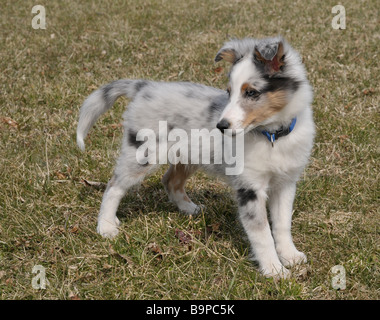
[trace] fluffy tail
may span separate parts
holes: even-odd
[[[132,99],[136,94],[147,82],[143,80],[134,80],[122,79],[110,83],[101,87],[89,95],[81,107],[77,130],[77,143],[80,149],[84,152],[85,148],[84,139],[87,135],[89,131],[99,117],[112,107],[118,97],[125,96]]]

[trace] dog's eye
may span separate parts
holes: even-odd
[[[245,92],[245,96],[248,98],[255,98],[259,97],[260,93],[260,92],[254,89],[250,89]]]
[[[231,94],[231,89],[229,88],[227,88],[226,91],[229,97]]]

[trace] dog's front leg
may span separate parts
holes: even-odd
[[[278,257],[276,252],[274,243],[267,217],[266,204],[266,193],[263,191],[255,191],[249,188],[240,188],[237,192],[239,207],[239,214],[240,220],[246,232],[251,245],[255,261],[257,261],[261,272],[268,277],[276,277],[285,278],[289,276],[289,271],[283,266]]]
[[[269,207],[272,224],[272,232],[275,242],[277,253],[282,263],[286,266],[291,266],[295,264],[303,263],[307,261],[306,255],[295,248],[291,234],[291,226],[293,205],[296,189],[296,183],[292,181],[285,183],[277,183],[275,187],[272,190],[269,199]]]

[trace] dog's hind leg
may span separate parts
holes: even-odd
[[[126,172],[121,178],[115,173],[108,183],[105,193],[104,193],[99,215],[98,218],[97,232],[104,237],[109,238],[114,238],[118,233],[119,220],[116,216],[117,209],[122,198],[125,194],[128,189],[141,182],[144,178],[145,174],[141,173],[135,174],[137,173]]]
[[[122,198],[129,188],[130,188],[141,182],[147,174],[153,171],[158,165],[141,165],[136,162],[134,152],[129,153],[125,152],[128,146],[123,146],[123,149],[117,163],[113,177],[109,181],[105,192],[103,198],[98,219],[97,232],[104,237],[111,238],[115,237],[118,233],[119,220],[116,216],[117,209]]]
[[[201,208],[190,200],[186,193],[184,188],[187,180],[198,168],[196,165],[185,165],[180,163],[176,165],[170,165],[170,167],[163,177],[162,182],[168,194],[170,200],[175,203],[180,210],[185,213],[190,214],[198,214]]]
[[[103,196],[100,212],[98,216],[97,232],[102,236],[107,238],[111,238],[115,237],[118,233],[118,227],[120,223],[119,219],[116,216],[116,212],[119,205],[120,201],[128,189],[128,185],[122,183],[117,181],[117,177],[115,174],[110,180],[107,185],[106,191]]]

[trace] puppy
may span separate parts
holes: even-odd
[[[92,93],[82,104],[77,131],[77,144],[84,151],[84,138],[97,119],[111,107],[120,95],[132,99],[124,115],[124,134],[120,153],[113,176],[108,183],[102,202],[98,219],[97,231],[104,237],[116,237],[120,223],[116,215],[119,202],[129,188],[141,182],[147,174],[152,174],[165,160],[171,164],[162,181],[170,199],[186,214],[199,213],[200,207],[191,201],[184,190],[186,181],[199,167],[211,173],[223,176],[236,192],[240,220],[250,242],[254,258],[264,276],[285,278],[289,276],[288,266],[306,262],[306,255],[296,249],[291,237],[291,221],[297,181],[307,164],[312,149],[315,130],[312,114],[312,90],[299,54],[282,37],[234,40],[225,43],[216,56],[215,61],[225,60],[231,64],[227,91],[198,84],[183,82],[172,83],[141,80],[118,80],[104,86]],[[210,161],[196,162],[180,153],[180,147],[172,155],[157,150],[164,145],[174,146],[176,140],[169,139],[170,133],[177,129],[189,134],[196,128],[215,133],[215,127],[221,137],[214,136],[218,143],[197,145],[185,141],[192,153],[210,151]],[[227,137],[235,144],[237,152],[243,150],[244,166],[235,174],[226,174],[231,165],[225,161],[214,162],[216,155],[223,154]],[[166,124],[169,136],[162,135],[162,123]],[[149,139],[150,144],[141,153],[141,149]],[[267,202],[271,224],[270,228],[267,213]],[[140,134],[148,129],[148,136]]]

